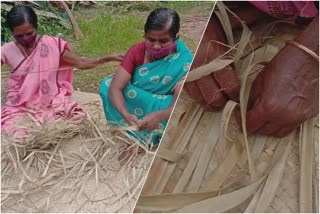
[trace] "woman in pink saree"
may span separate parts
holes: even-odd
[[[1,64],[9,64],[11,71],[8,81],[8,89],[6,102],[1,111],[1,129],[5,134],[17,137],[22,137],[28,134],[27,130],[16,126],[27,117],[32,119],[34,123],[39,124],[62,117],[71,120],[80,120],[86,115],[84,109],[75,102],[69,101],[73,91],[73,67],[84,69],[92,68],[100,64],[111,61],[122,61],[122,55],[108,55],[98,58],[93,58],[79,57],[72,52],[67,42],[60,38],[46,35],[41,36],[37,34],[37,16],[31,7],[25,6],[16,6],[8,13],[6,22],[16,40],[5,44],[1,48]]]

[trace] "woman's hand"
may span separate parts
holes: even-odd
[[[140,126],[140,123],[138,119],[135,115],[127,113],[128,114],[123,115],[123,117],[128,124],[132,126],[136,125],[139,126]]]
[[[240,74],[231,67],[227,67],[194,81],[185,83],[185,88],[189,95],[206,110],[211,111],[216,111],[222,109],[228,100],[238,101],[240,89]],[[224,54],[228,49],[227,47],[217,43],[227,44],[226,36],[220,23],[213,13],[208,24],[198,49],[197,50],[192,66],[191,71],[195,68],[208,63]],[[251,4],[243,2],[224,2],[229,7],[233,10],[242,21],[240,21],[232,15],[229,16],[231,26],[233,30],[242,27],[242,23],[243,22],[248,25],[250,25],[269,16],[265,14]]]
[[[248,105],[248,111],[246,117],[246,127],[248,131],[258,134],[267,135],[273,135],[278,137],[282,137],[288,134],[299,126],[304,121],[317,115],[319,110],[318,102],[319,100],[319,62],[304,51],[292,45],[286,45],[260,73],[254,82],[252,88]],[[318,54],[319,49],[319,36],[318,19],[317,17],[303,33],[294,40]],[[239,109],[236,113],[238,123],[241,124],[241,119]]]
[[[184,86],[185,89],[191,97],[205,109],[205,110],[212,111],[220,110],[224,106],[226,102],[230,99],[237,101],[239,96],[240,86],[240,81],[239,74],[230,67],[219,70],[192,82],[186,82]],[[198,49],[193,62],[192,66],[191,71],[196,68],[208,63],[224,54],[227,50],[226,46],[221,45],[216,42],[217,41],[221,43],[227,44],[227,42],[221,26],[219,24],[217,20],[212,17],[209,22]]]
[[[158,112],[153,112],[147,115],[141,120],[140,121],[140,129],[143,130],[147,129],[148,130],[154,130],[159,128],[159,125],[162,120],[161,112],[160,111]]]
[[[99,61],[102,63],[110,62],[111,61],[115,61],[122,62],[122,61],[124,58],[124,54],[122,53],[116,53],[118,54],[107,55],[103,57],[101,57]]]
[[[121,62],[122,61],[124,57],[123,54],[119,54],[107,55],[103,57],[96,58],[80,57],[70,51],[66,50],[63,54],[62,56],[62,60],[66,63],[79,69],[88,69],[93,68],[101,64],[112,61],[117,61]]]
[[[132,77],[125,69],[120,66],[118,70],[112,79],[110,86],[108,95],[111,102],[116,109],[122,116],[129,125],[139,125],[139,122],[135,115],[130,114],[126,106],[123,94],[123,91],[131,79]]]

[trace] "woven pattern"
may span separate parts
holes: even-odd
[[[175,163],[168,163],[167,167],[161,175],[160,182],[156,187],[163,186],[163,189],[155,188],[155,194],[148,189],[148,185],[149,179],[147,179],[142,195],[160,195],[165,193],[170,194],[179,193],[175,191],[179,182],[181,181],[192,161],[196,161],[196,165],[189,176],[184,188],[181,189],[181,193],[189,193],[210,191],[206,187],[207,182],[210,181],[210,174],[215,172],[229,154],[231,145],[227,145],[223,146],[218,143],[209,157],[205,170],[201,169],[203,165],[199,165],[202,153],[206,152],[205,146],[211,142],[203,140],[204,136],[208,136],[208,124],[212,122],[212,118],[221,119],[221,113],[214,113],[204,112],[193,131],[192,135],[188,141],[181,142],[181,144],[186,144],[186,149],[182,152],[183,156]],[[264,212],[299,212],[299,188],[300,172],[299,135],[296,135],[292,143],[291,149],[288,155],[280,182],[276,189],[274,197],[272,201]],[[221,195],[234,192],[250,184],[250,178],[246,155],[242,153],[230,173],[226,176],[221,185],[219,194]],[[270,164],[271,160],[280,144],[285,142],[280,142],[280,139],[272,138],[250,136],[249,140],[254,155],[259,154],[255,160],[256,168],[265,171],[267,164]],[[177,103],[177,107],[173,114],[172,119],[168,128],[164,139],[160,147],[170,147],[170,140],[181,123],[179,120],[185,114],[192,102],[182,96]],[[244,212],[247,208],[252,199],[252,196],[239,205],[227,210],[229,212]],[[153,167],[164,160],[157,156],[149,173],[158,175],[158,168]],[[258,146],[254,148],[254,137],[256,142],[265,143],[260,148],[260,153]],[[201,151],[195,159],[193,159],[197,151],[197,147],[201,147]],[[315,138],[315,151],[317,151],[319,139]],[[197,177],[197,173],[203,173],[198,179],[192,180]],[[312,211],[316,211],[315,205]],[[316,161],[319,156],[315,156]]]
[[[252,135],[241,130],[234,119],[233,110],[239,104],[229,101],[223,111],[212,113],[203,111],[186,93],[182,92],[159,149],[164,148],[174,152],[181,158],[173,163],[171,155],[158,157],[155,158],[137,205],[137,211],[180,212],[318,212],[318,174],[319,170],[318,159],[318,126],[313,118],[307,121],[299,128],[284,138],[278,138]],[[241,34],[234,34],[226,31],[227,35],[235,41],[239,41],[235,46],[235,53],[230,57],[240,72],[242,83],[242,89],[240,108],[245,109],[246,98],[253,80],[249,75],[262,69],[264,64],[270,61],[284,45],[286,40],[292,39],[301,30],[281,23],[267,25],[266,22],[249,30],[245,25]],[[206,73],[209,65],[211,70],[215,71],[214,60],[195,71],[191,71],[191,79],[201,78],[201,72]],[[219,17],[223,25],[228,22],[224,20],[226,9],[218,1],[217,5],[221,13]],[[221,64],[231,61],[219,59]]]

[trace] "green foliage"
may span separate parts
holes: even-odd
[[[187,14],[189,15],[203,13],[209,13],[212,9],[213,1],[208,2],[186,1],[155,1],[149,2],[107,1],[102,2],[97,2],[99,5],[97,11],[95,8],[93,15],[88,15],[87,10],[94,9],[77,3],[73,12],[76,18],[80,28],[85,38],[79,41],[74,40],[72,29],[66,29],[57,22],[57,20],[38,15],[39,23],[39,34],[57,35],[57,33],[62,33],[64,37],[71,45],[74,52],[80,56],[97,57],[108,54],[119,53],[125,53],[129,47],[138,42],[143,40],[144,30],[144,25],[147,15],[153,10],[160,7],[167,7],[177,11],[180,15]],[[118,63],[106,63],[95,68],[84,71],[80,70],[75,73],[74,85],[76,89],[78,88],[83,91],[98,93],[100,82],[105,77],[116,71]],[[12,40],[11,31],[4,27],[6,11],[1,9],[1,34]],[[42,10],[59,15],[59,11],[51,6],[45,1],[34,1],[40,5]]]
[[[129,47],[138,42],[143,40],[144,29],[144,25],[147,15],[153,10],[159,7],[169,7],[181,14],[192,14],[207,13],[211,12],[212,8],[214,2],[159,2],[105,2],[103,7],[98,10],[93,17],[85,16],[85,8],[78,7],[79,11],[77,15],[77,21],[85,37],[85,39],[72,44],[74,53],[75,52],[79,55],[97,57],[107,54],[119,53],[120,52],[125,53]],[[76,72],[74,83],[75,87],[88,92],[98,93],[100,83],[102,79],[116,71],[116,63],[108,63],[89,70]],[[136,14],[145,14],[141,16]]]
[[[166,7],[168,7],[172,9],[178,11],[176,12],[181,13],[183,14],[192,12],[195,13],[205,13],[207,14],[211,12],[213,8],[215,1],[211,0],[212,1],[170,1],[162,2],[164,5],[167,4]]]
[[[5,26],[6,18],[5,18],[7,14],[7,12],[5,11],[1,11],[1,43],[3,43],[7,41],[11,41],[13,37],[12,38],[11,31],[7,28]]]
[[[201,2],[197,1],[164,1],[150,2],[146,1],[148,2],[125,2],[128,4],[122,4],[117,6],[122,9],[123,12],[132,11],[141,11],[150,12],[155,9],[161,7],[165,7],[170,8],[176,11],[180,14],[186,14],[192,12],[194,13],[211,12],[214,1]]]
[[[100,10],[95,18],[90,20],[79,17],[78,22],[81,29],[85,37],[79,44],[76,49],[76,53],[89,56],[98,56],[116,52],[125,52],[130,46],[143,39],[143,34],[144,20],[135,16],[131,15],[113,15],[109,12],[104,10]]]
[[[38,16],[38,33],[42,35],[44,34],[49,35],[55,36],[59,33],[61,33],[65,35],[71,35],[72,33],[72,29],[67,29],[61,25],[54,19],[42,16]]]
[[[97,14],[93,19],[87,18],[81,15],[81,10],[77,20],[80,28],[85,37],[85,38],[73,44],[73,51],[81,56],[93,57],[97,57],[109,54],[120,53],[126,53],[129,47],[138,42],[143,40],[144,28],[143,29],[145,20],[136,16],[128,14],[111,14],[110,10],[102,9],[98,10]],[[102,79],[116,71],[117,63],[108,63],[89,70],[76,72],[74,83],[76,88],[79,88],[84,91],[96,93],[98,92],[100,83]]]
[[[38,33],[41,34],[51,35],[55,36],[59,33],[65,34],[63,35],[68,36],[72,34],[72,29],[67,29],[60,24],[58,22],[56,19],[51,18],[39,15],[38,16]],[[13,39],[12,33],[6,25],[6,16],[8,12],[2,8],[1,13],[1,29],[2,43],[10,41],[14,40]],[[52,7],[46,2],[40,2],[42,7],[42,10],[53,13],[59,16],[59,12],[56,8]],[[34,8],[34,5],[23,2],[15,2],[16,5],[28,5]]]

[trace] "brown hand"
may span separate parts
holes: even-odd
[[[130,125],[135,126],[133,125],[138,125],[139,127],[139,121],[137,117],[135,115],[131,114],[130,115],[129,113],[125,115],[124,118],[126,122]]]
[[[210,74],[199,79],[191,82],[186,82],[184,86],[189,95],[205,109],[209,111],[213,111],[220,110],[225,104],[229,99],[237,100],[239,95],[240,83],[239,75],[231,67],[225,68]],[[224,34],[218,22],[212,17],[207,27],[197,51],[197,52],[192,65],[191,70],[200,66],[208,63],[214,59],[218,58],[228,50],[226,47],[213,41],[217,41],[226,44],[227,42]]]
[[[161,121],[161,116],[160,118],[159,112],[152,112],[144,117],[141,121],[140,130],[154,130],[159,128],[159,125]]]
[[[250,96],[247,115],[247,129],[251,132],[264,135],[273,135],[278,137],[282,137],[288,134],[300,125],[304,121],[313,117],[318,114],[319,108],[318,104],[319,98],[319,72],[318,70],[319,62],[304,51],[292,45],[287,45],[282,49],[257,77],[253,84]],[[319,30],[318,26],[319,22],[318,17],[294,40],[318,54],[319,48],[319,43],[318,38],[319,34]],[[241,121],[239,109],[236,113],[239,125]]]

